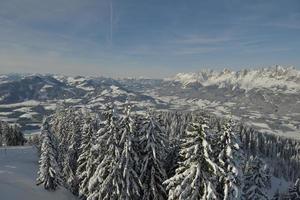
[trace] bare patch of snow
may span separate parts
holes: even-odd
[[[34,112],[28,112],[30,113],[25,113],[20,116],[19,117],[19,118],[23,118],[32,119],[34,115],[38,115],[38,113]]]
[[[30,101],[26,101],[18,103],[10,104],[6,104],[0,105],[0,108],[10,108],[19,107],[23,107],[21,106],[26,107],[37,106],[41,104],[41,102],[34,100],[28,100]]]

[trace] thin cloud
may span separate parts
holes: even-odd
[[[97,73],[108,76],[137,75],[162,76],[159,72],[171,73],[175,70],[182,71],[191,69],[204,64],[210,66],[223,63],[229,65],[238,63],[244,65],[261,62],[287,61],[295,64],[299,63],[299,59],[296,55],[299,50],[300,41],[296,33],[299,29],[300,16],[295,7],[282,2],[280,6],[270,3],[234,2],[214,5],[210,3],[195,1],[190,3],[174,0],[173,4],[158,3],[149,5],[149,2],[134,0],[129,2],[114,0],[51,0],[42,1],[36,0],[2,0],[0,4],[0,72],[19,72],[23,71],[61,73],[93,74]],[[283,56],[275,52],[284,52]],[[186,8],[182,9],[183,4]],[[268,57],[268,61],[264,60]]]
[[[211,53],[225,49],[222,47],[187,47],[189,48],[184,48],[173,51],[173,54],[176,55],[197,55],[202,54]]]
[[[174,41],[174,43],[178,44],[195,45],[202,45],[200,44],[207,45],[211,45],[220,44],[226,42],[232,41],[233,39],[232,37],[226,36],[217,36],[213,37],[209,36],[193,35],[189,35],[191,36],[185,36],[181,38]]]

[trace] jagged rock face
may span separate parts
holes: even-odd
[[[181,73],[177,74],[174,78],[168,79],[171,80],[181,82],[184,87],[197,83],[204,86],[215,85],[222,87],[230,87],[234,89],[237,88],[243,89],[247,91],[256,88],[265,88],[275,90],[280,90],[288,93],[296,91],[300,91],[300,72],[294,68],[290,67],[286,68],[279,66],[274,66],[276,67],[265,68],[254,70],[243,70],[235,72],[226,69],[221,72],[214,71],[210,70],[204,70],[197,73]]]

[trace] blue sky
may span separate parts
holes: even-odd
[[[300,0],[208,0],[204,1],[200,0],[0,0],[0,73],[19,72],[55,73],[71,75],[101,75],[115,77],[165,77],[180,72],[197,71],[204,68],[220,69],[224,68],[239,69],[253,67],[270,66],[275,64],[290,65],[300,68]]]

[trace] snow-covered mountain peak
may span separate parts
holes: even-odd
[[[256,88],[265,88],[275,90],[283,90],[288,93],[300,90],[300,71],[292,67],[284,67],[276,65],[276,66],[265,68],[249,70],[232,71],[228,69],[225,69],[221,72],[209,70],[203,70],[199,72],[195,73],[180,73],[170,80],[181,82],[185,88],[186,87],[198,85],[205,86],[216,85],[219,87],[224,87],[239,88],[244,89],[247,91]]]

